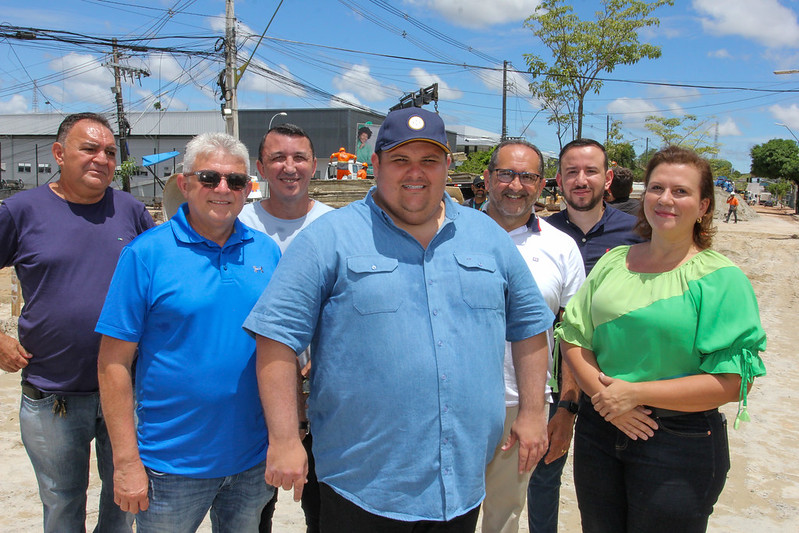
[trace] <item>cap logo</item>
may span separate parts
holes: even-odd
[[[423,119],[418,115],[414,115],[409,118],[407,123],[409,128],[417,131],[422,129],[425,127],[425,123]]]

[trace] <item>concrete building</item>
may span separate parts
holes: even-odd
[[[127,112],[127,118],[131,125],[128,148],[131,155],[140,166],[143,157],[172,151],[181,152],[178,156],[146,168],[140,167],[139,173],[131,179],[131,190],[134,195],[148,201],[161,196],[162,182],[179,168],[186,144],[196,134],[211,131],[225,132],[225,120],[218,110],[208,111],[175,111]],[[343,147],[354,154],[358,126],[371,121],[375,133],[370,140],[374,143],[377,130],[385,115],[344,108],[324,109],[245,109],[239,111],[240,138],[251,154],[251,173],[256,175],[255,164],[258,146],[271,121],[273,126],[282,123],[293,123],[303,128],[311,137],[319,163],[315,178],[324,178],[330,155]],[[31,188],[56,179],[59,171],[50,150],[63,115],[37,113],[22,115],[0,115],[0,163],[5,196],[22,187]],[[448,133],[450,145],[458,149],[458,135],[453,131]],[[108,117],[116,133],[116,116]]]

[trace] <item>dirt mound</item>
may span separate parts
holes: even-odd
[[[726,202],[730,194],[719,187],[715,187],[715,206],[714,219],[724,221],[729,210],[729,206]],[[737,212],[738,221],[744,220],[745,221],[756,219],[760,216],[755,210],[753,206],[748,205],[740,195],[736,195],[739,201]]]

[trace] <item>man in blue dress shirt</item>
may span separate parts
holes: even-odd
[[[328,531],[411,531],[435,527],[437,531],[474,531],[484,493],[484,471],[502,434],[504,411],[503,356],[505,339],[513,343],[513,355],[521,392],[520,409],[506,446],[518,446],[520,472],[530,470],[547,448],[544,388],[547,364],[546,330],[554,320],[519,252],[505,231],[482,213],[458,205],[444,192],[450,156],[444,125],[438,114],[415,108],[391,111],[380,129],[372,161],[377,184],[364,199],[324,216],[298,235],[285,253],[269,285],[243,326],[257,337],[257,373],[269,431],[266,482],[301,494],[307,468],[306,455],[299,438],[294,356],[312,344],[311,393],[308,413],[314,433],[314,453],[321,492],[321,522]]]

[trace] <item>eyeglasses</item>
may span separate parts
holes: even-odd
[[[508,169],[496,169],[495,172],[498,180],[503,183],[511,183],[518,176],[521,184],[526,185],[535,185],[541,177],[540,174],[529,172],[519,172]]]
[[[472,187],[476,189],[485,189],[485,184],[483,183],[476,183],[478,184],[473,184]]]
[[[233,173],[223,174],[214,170],[201,170],[185,174],[187,176],[196,175],[200,184],[207,188],[214,189],[219,186],[222,178],[225,178],[229,189],[233,191],[240,191],[244,189],[250,181],[250,177],[244,173]]]

